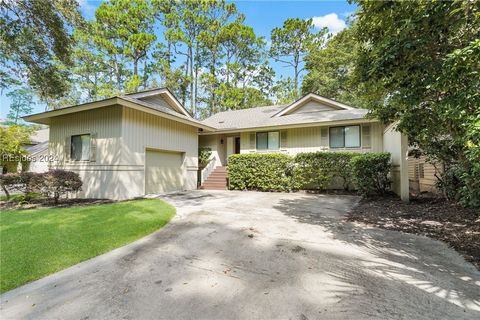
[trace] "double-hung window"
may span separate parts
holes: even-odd
[[[280,141],[279,136],[279,132],[277,131],[273,131],[275,132],[258,132],[256,135],[256,149],[259,150],[278,150],[279,148]]]
[[[71,149],[70,151],[71,159],[75,161],[82,161],[89,160],[90,158],[90,141],[91,139],[90,134],[83,134],[81,135],[77,135],[71,136]]]
[[[329,130],[330,144],[330,148],[357,148],[361,146],[360,135],[360,125],[355,125],[351,126],[331,127]]]

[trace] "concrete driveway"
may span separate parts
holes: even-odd
[[[478,319],[480,315],[480,273],[444,244],[424,237],[371,228],[344,222],[341,217],[358,202],[358,197],[276,193],[195,191],[163,197],[178,208],[178,215],[168,226],[141,240],[4,294],[1,298],[1,318],[70,319],[370,319]]]

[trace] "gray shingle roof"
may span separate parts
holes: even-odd
[[[31,155],[37,154],[44,151],[48,150],[48,141],[45,141],[43,142],[32,146],[26,147],[26,149],[29,153]]]
[[[194,123],[200,125],[208,126],[209,125],[190,117],[182,114],[167,107],[157,104],[152,103],[139,99],[133,98],[126,96],[119,96],[119,98],[128,101],[135,103],[142,106],[162,112],[176,117],[182,119],[189,121],[189,122]]]
[[[220,130],[229,130],[253,128],[301,124],[317,123],[333,121],[364,119],[369,110],[363,109],[337,110],[306,113],[296,113],[279,116],[273,116],[288,105],[279,105],[277,106],[271,106],[221,112],[213,115],[202,121],[202,123]]]
[[[50,118],[69,113],[84,111],[95,108],[94,104],[103,103],[105,104],[100,107],[110,106],[110,105],[126,103],[133,103],[142,107],[154,110],[160,112],[178,119],[178,121],[202,128],[205,130],[214,130],[214,129],[194,118],[185,114],[175,111],[170,108],[160,104],[142,100],[141,96],[144,92],[138,92],[134,94],[120,95],[104,99],[67,107],[30,115],[23,117],[24,120],[36,123],[48,124]],[[157,91],[162,91],[171,92],[166,89],[153,89],[145,91],[152,93],[151,96]]]
[[[32,136],[31,135],[31,140],[32,144],[38,144],[49,140],[49,128],[43,128],[45,129],[40,129],[34,132]]]
[[[167,107],[161,105],[148,102],[140,99],[128,97],[130,96],[119,96],[119,98],[138,104],[146,107],[152,109],[181,118],[187,120],[197,123],[201,123],[201,122],[194,119],[186,116]]]

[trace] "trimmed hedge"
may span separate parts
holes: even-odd
[[[362,154],[349,152],[316,152],[314,153],[300,153],[294,157],[284,154],[277,153],[257,154],[243,154],[231,155],[228,160],[229,188],[236,190],[281,191],[287,191],[301,189],[308,189],[325,190],[336,182],[340,181],[344,189],[348,190],[352,186],[362,194],[369,195],[377,193],[382,194],[389,190],[390,182],[388,178],[391,169],[389,153],[366,153]]]
[[[351,166],[352,179],[356,189],[363,195],[381,194],[382,195],[386,193],[390,188],[389,174],[391,169],[390,153],[365,153],[360,156],[352,157]]]
[[[237,154],[229,156],[228,161],[229,189],[238,190],[280,191],[287,191],[295,188],[292,172],[293,158],[288,155],[277,153],[270,153],[268,154]]]
[[[295,156],[294,160],[296,164],[295,175],[296,179],[302,184],[304,189],[308,187],[308,188],[320,190],[324,190],[331,186],[335,178],[339,178],[341,181],[344,189],[347,190],[351,184],[350,163],[352,158],[359,155],[358,153],[348,152],[314,152],[312,153],[300,153]]]

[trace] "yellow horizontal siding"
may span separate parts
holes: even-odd
[[[409,179],[418,187],[418,191],[416,188],[415,192],[437,192],[436,187],[438,180],[435,174],[439,175],[441,171],[441,166],[438,166],[438,170],[432,163],[426,161],[426,158],[422,156],[423,157],[417,158],[412,157],[408,159],[409,171]],[[420,166],[418,165],[423,165],[423,178],[420,177]]]

